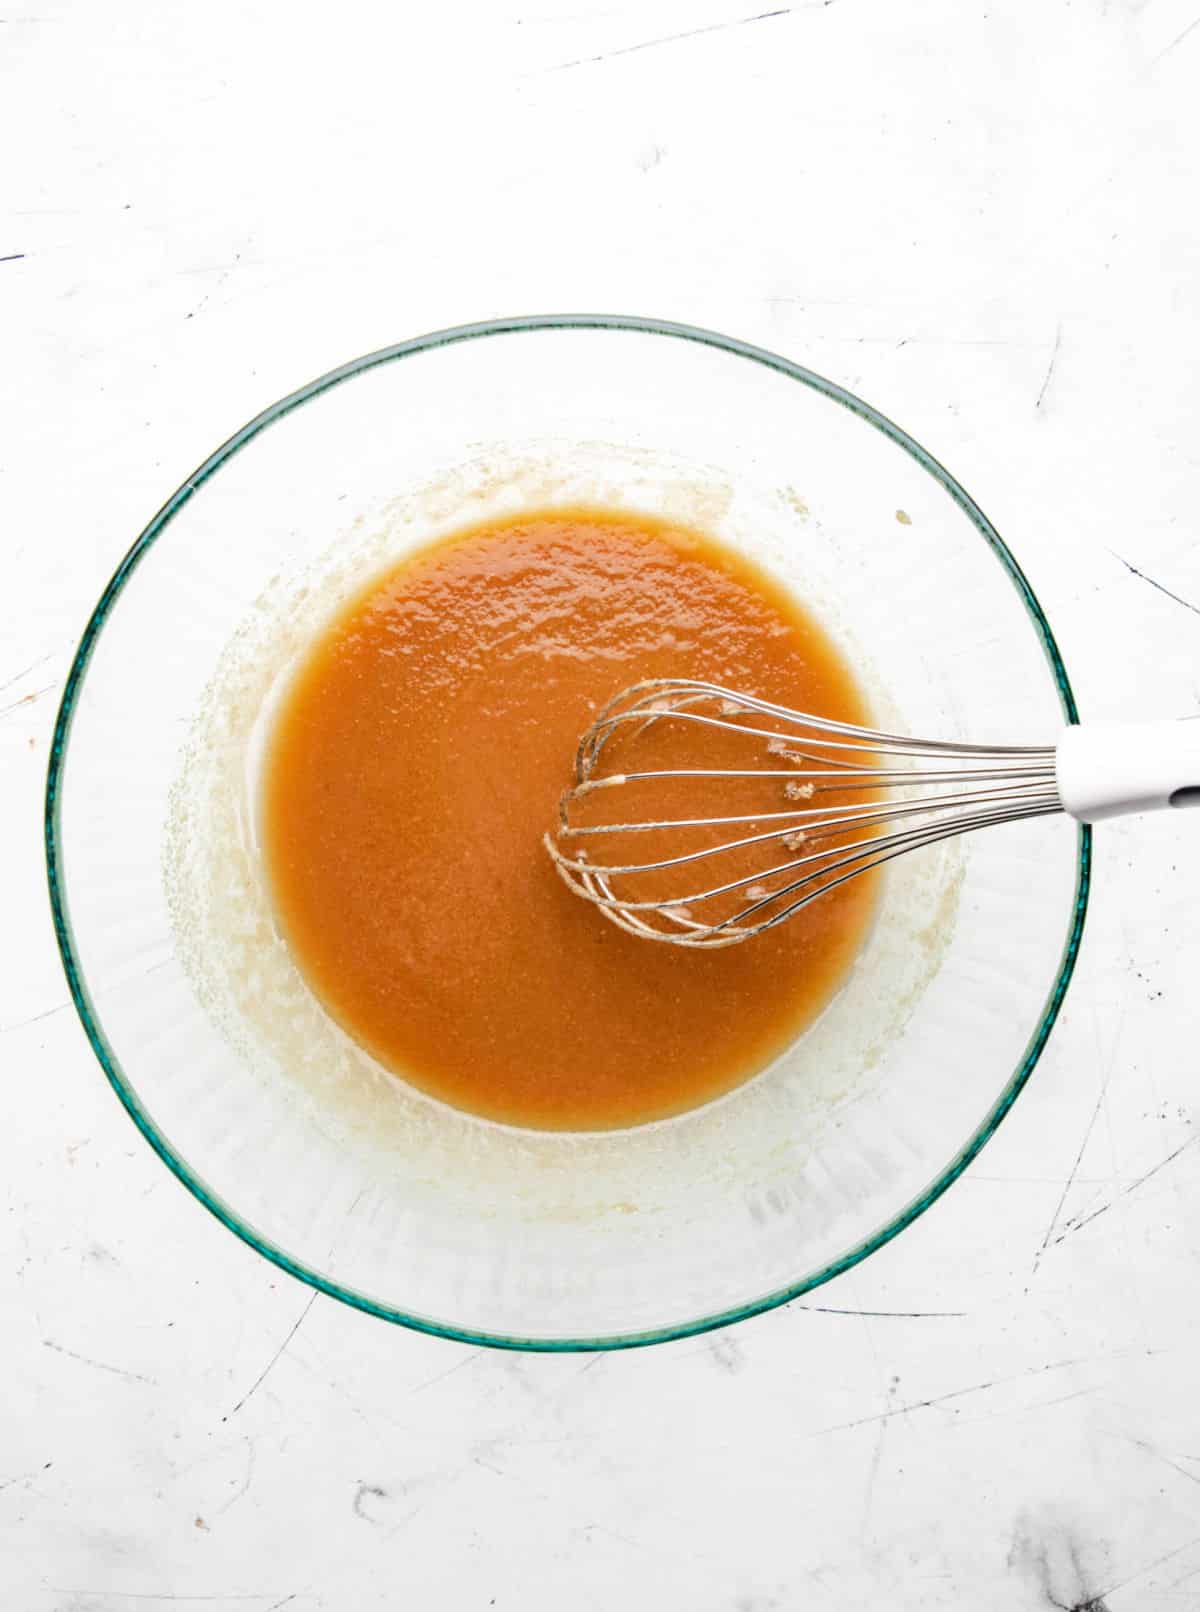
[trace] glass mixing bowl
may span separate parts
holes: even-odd
[[[210,456],[167,502],[130,549],[96,607],[71,668],[55,732],[45,815],[50,894],[69,985],[97,1058],[144,1137],[202,1204],[267,1258],[326,1293],[389,1320],[471,1341],[540,1349],[617,1347],[680,1336],[773,1307],[851,1267],[910,1223],[951,1184],[993,1132],[1033,1070],[1067,988],[1084,918],[1090,839],[1063,818],[1015,824],[892,863],[873,930],[850,978],[820,1019],[770,1069],[719,1101],[672,1120],[622,1132],[562,1134],[510,1129],[443,1106],[380,1070],[321,1013],[278,938],[256,851],[255,773],[275,690],[314,629],[369,573],[454,526],[527,507],[589,501],[696,523],[765,566],[815,609],[861,671],[879,726],[944,738],[1017,743],[1044,742],[1075,714],[1067,676],[1046,620],[1014,559],[966,492],[902,430],[840,388],[773,354],[700,329],[646,320],[583,316],[496,320],[408,341],[349,363],[267,409]]]

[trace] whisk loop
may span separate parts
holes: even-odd
[[[557,833],[545,837],[546,848],[567,885],[629,933],[686,947],[724,947],[761,934],[825,894],[901,854],[982,827],[1064,811],[1056,776],[1056,747],[983,746],[912,739],[805,714],[747,694],[692,680],[657,679],[633,685],[608,704],[582,736],[576,754],[575,783],[561,798]],[[747,779],[766,786],[765,808],[725,815],[638,816],[608,821],[579,820],[601,799],[606,807],[646,786],[697,785],[704,780]],[[629,767],[629,746],[664,726],[689,726],[700,741],[731,732],[771,765],[738,767]],[[653,855],[659,836],[684,836],[704,830],[703,844]],[[636,846],[639,834],[652,836],[652,852],[639,861],[633,848],[612,852],[613,844]],[[606,750],[619,737],[622,771],[602,771]]]

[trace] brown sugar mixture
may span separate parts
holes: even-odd
[[[541,844],[570,776],[576,742],[601,705],[630,683],[657,676],[700,678],[844,721],[867,719],[852,675],[821,628],[785,592],[740,558],[693,530],[604,509],[553,509],[472,528],[425,550],[373,584],[326,629],[297,671],[274,726],[262,789],[262,838],[278,916],[298,965],[334,1020],[393,1072],[443,1101],[505,1123],[554,1129],[613,1129],[672,1115],[726,1092],[768,1064],[826,1004],[856,954],[873,910],[873,878],[855,879],[760,937],[714,952],[684,949],[625,935],[563,885]]]

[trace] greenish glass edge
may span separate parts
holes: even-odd
[[[223,1225],[272,1263],[316,1290],[364,1312],[426,1334],[480,1346],[544,1353],[615,1351],[695,1336],[763,1313],[795,1299],[854,1267],[905,1229],[956,1181],[998,1128],[1028,1080],[1048,1040],[1073,973],[1083,933],[1091,881],[1092,839],[1090,826],[1080,825],[1076,888],[1070,929],[1055,981],[1022,1060],[982,1125],[930,1186],[880,1230],[835,1261],[800,1281],[746,1304],[699,1320],[642,1332],[583,1339],[518,1338],[445,1325],[383,1305],[300,1264],[248,1226],[176,1154],[142,1108],[102,1030],[77,959],[67,905],[61,845],[60,809],[67,742],[80,689],[99,633],[136,565],[189,498],[229,459],[261,431],[340,382],[394,360],[476,338],[543,330],[590,329],[640,332],[695,342],[746,358],[802,383],[855,414],[902,448],[942,486],[994,552],[1016,588],[1042,642],[1068,723],[1079,721],[1068,674],[1044,612],[1017,561],[985,515],[952,475],[899,426],[844,388],[768,350],[698,327],[658,319],[616,315],[563,314],[525,316],[463,324],[383,348],[337,367],[260,412],[202,462],[150,520],[119,564],[88,620],[68,674],[53,731],[45,795],[44,836],[49,894],[55,932],[71,996],[94,1054],[137,1129],[174,1175]]]

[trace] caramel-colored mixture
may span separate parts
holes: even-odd
[[[450,1104],[511,1124],[581,1130],[627,1126],[678,1113],[723,1093],[763,1068],[817,1015],[841,980],[863,937],[873,906],[873,879],[856,879],[762,936],[725,950],[693,951],[626,936],[562,884],[541,844],[570,776],[577,739],[602,704],[628,684],[653,676],[696,677],[849,722],[866,720],[852,675],[821,628],[794,600],[746,562],[694,531],[627,514],[584,508],[548,510],[474,528],[431,547],[374,583],[314,643],[284,699],[269,747],[262,795],[263,840],[278,917],[299,966],[331,1015],[391,1071]]]

